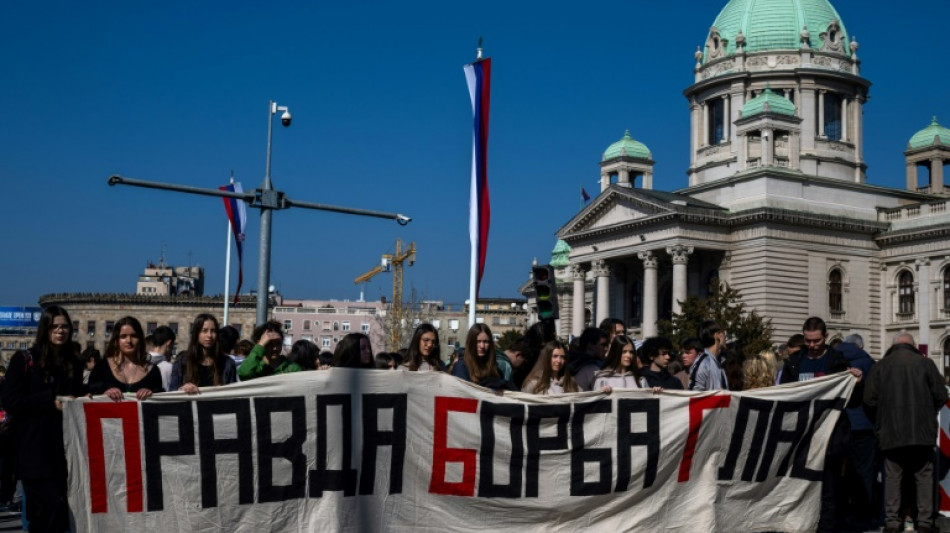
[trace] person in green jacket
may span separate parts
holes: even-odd
[[[303,370],[298,364],[290,361],[282,355],[284,334],[280,323],[273,321],[269,321],[254,330],[252,337],[255,345],[237,370],[239,378],[243,381],[254,379],[260,377],[290,372],[295,372]]]

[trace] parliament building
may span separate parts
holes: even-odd
[[[582,328],[609,316],[621,318],[642,338],[657,334],[657,321],[678,311],[687,294],[706,296],[711,279],[720,279],[741,292],[745,304],[773,321],[775,343],[799,331],[805,318],[814,314],[825,318],[832,338],[860,332],[870,354],[879,358],[896,332],[909,331],[943,369],[950,352],[950,191],[945,177],[950,159],[950,131],[929,116],[920,117],[922,128],[901,147],[906,163],[906,187],[901,190],[867,183],[864,150],[863,117],[871,83],[861,75],[858,44],[833,6],[827,0],[732,0],[719,12],[695,57],[693,84],[685,89],[690,133],[689,187],[669,192],[655,189],[651,151],[629,131],[605,150],[600,161],[600,193],[559,230],[552,260],[561,283],[559,334],[579,334]]]

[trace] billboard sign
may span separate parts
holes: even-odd
[[[0,328],[36,328],[42,313],[42,308],[38,307],[0,307]]]

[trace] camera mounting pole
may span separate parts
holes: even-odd
[[[272,211],[294,207],[395,220],[401,225],[407,225],[412,219],[402,214],[308,202],[291,200],[284,192],[273,189],[270,174],[273,116],[279,111],[284,111],[281,119],[283,126],[288,127],[291,122],[291,116],[286,106],[279,106],[273,100],[269,104],[267,152],[264,181],[260,189],[242,193],[223,190],[141,180],[114,175],[108,179],[109,186],[124,185],[186,193],[244,200],[252,207],[260,209],[261,215],[256,321],[258,325],[266,322],[269,290],[271,243],[271,221]]]

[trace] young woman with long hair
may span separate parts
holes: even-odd
[[[430,323],[422,323],[416,329],[410,342],[406,359],[398,368],[413,371],[444,371],[444,365],[440,358],[440,343],[437,329]]]
[[[61,532],[69,529],[69,510],[67,500],[67,467],[64,447],[62,405],[58,397],[77,397],[83,394],[83,367],[72,345],[72,322],[66,310],[57,306],[47,306],[40,317],[34,344],[30,349],[16,352],[10,360],[2,389],[2,403],[10,417],[11,431],[16,439],[17,459],[15,463],[26,495],[26,517],[35,530]]]
[[[375,361],[370,340],[368,336],[362,333],[349,333],[340,340],[335,349],[332,367],[374,369],[375,367]]]
[[[496,348],[491,330],[486,324],[476,323],[468,330],[463,357],[452,367],[452,375],[464,380],[495,390],[516,390],[513,384],[503,378],[497,364],[496,357]]]
[[[568,348],[566,344],[558,340],[554,340],[544,345],[533,369],[525,381],[522,391],[542,395],[555,395],[580,391],[567,367],[567,358]]]
[[[610,343],[604,364],[603,369],[595,373],[593,390],[601,390],[608,393],[612,388],[643,388],[647,386],[646,381],[642,379],[635,347],[633,341],[624,335],[616,335]]]
[[[222,352],[218,339],[219,323],[213,315],[205,313],[197,316],[191,325],[189,347],[178,359],[173,366],[168,387],[173,391],[181,391],[190,394],[198,394],[201,387],[226,385],[237,381],[237,369],[234,360]]]
[[[141,400],[149,397],[153,392],[164,392],[160,370],[157,365],[152,364],[146,351],[144,333],[140,322],[132,316],[126,316],[116,322],[106,347],[104,357],[95,366],[89,376],[89,393],[94,394],[104,394],[114,401],[122,401],[124,393],[135,393],[135,398]]]

